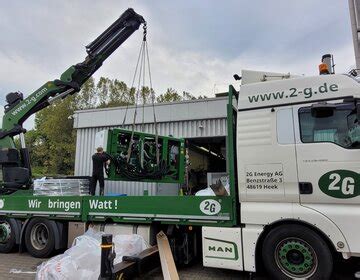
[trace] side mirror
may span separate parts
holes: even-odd
[[[318,104],[313,104],[311,107],[311,113],[312,117],[319,118],[325,118],[333,116],[337,105],[325,103],[320,103]]]

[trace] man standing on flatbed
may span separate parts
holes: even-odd
[[[93,168],[92,176],[90,184],[90,193],[91,195],[95,195],[97,181],[99,181],[100,189],[100,195],[103,196],[104,194],[104,163],[109,164],[110,162],[110,156],[104,152],[102,147],[98,147],[96,153],[92,156]]]

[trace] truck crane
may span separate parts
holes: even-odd
[[[43,258],[70,246],[75,237],[85,232],[90,227],[108,233],[140,234],[151,245],[156,245],[156,234],[162,231],[168,236],[175,261],[181,265],[186,265],[201,257],[204,266],[242,271],[257,272],[264,267],[272,279],[331,279],[335,260],[360,257],[360,244],[358,237],[360,226],[360,82],[356,69],[347,74],[335,74],[331,55],[323,56],[319,76],[298,76],[282,73],[242,70],[241,85],[237,91],[231,84],[222,109],[226,112],[226,178],[229,191],[226,195],[214,195],[198,196],[189,194],[162,196],[151,195],[123,196],[35,195],[28,187],[31,181],[27,150],[23,147],[19,156],[12,138],[17,135],[23,136],[22,122],[32,114],[56,100],[79,91],[81,85],[122,42],[144,22],[142,17],[129,10],[87,48],[88,56],[83,63],[71,67],[57,80],[47,83],[24,100],[20,94],[12,93],[7,96],[8,103],[0,136],[0,158],[3,174],[2,191],[0,198],[0,253],[7,253],[18,247],[27,249],[30,255]],[[101,132],[98,137],[112,154],[126,154],[129,136],[119,128]],[[113,166],[109,179],[123,181],[118,171]],[[152,136],[143,133],[138,140],[140,148]],[[163,152],[174,142],[167,137]]]
[[[83,62],[71,66],[57,79],[47,82],[34,92],[24,99],[23,93],[17,92],[12,92],[6,95],[6,102],[2,126],[0,130],[0,168],[1,172],[0,177],[0,192],[5,194],[13,192],[19,189],[28,189],[32,184],[29,152],[26,147],[24,134],[26,131],[23,127],[23,123],[33,114],[55,102],[56,100],[63,99],[80,91],[81,86],[100,68],[105,60],[120,46],[143,24],[146,30],[146,23],[143,17],[135,12],[133,9],[129,8],[110,26],[99,36],[92,42],[86,46],[87,55]],[[21,149],[17,151],[13,137],[18,135],[20,136]]]

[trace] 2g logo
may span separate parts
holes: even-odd
[[[329,175],[329,179],[332,180],[333,180],[329,186],[329,188],[327,188],[331,191],[337,191],[341,190],[341,192],[345,195],[352,195],[354,194],[355,186],[355,179],[351,177],[346,177],[342,179],[341,176],[337,173],[333,173]]]
[[[343,199],[356,197],[356,196],[360,195],[360,176],[358,173],[348,170],[334,170],[336,171],[331,171],[323,175],[319,180],[319,186],[322,192],[330,196],[335,198],[339,198]]]
[[[206,199],[200,203],[200,209],[204,214],[209,215],[214,215],[218,214],[221,210],[221,204],[217,201],[213,199]]]

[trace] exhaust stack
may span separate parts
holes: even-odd
[[[335,74],[335,70],[334,68],[335,66],[333,56],[332,54],[326,54],[322,56],[322,63],[319,65],[319,69],[320,75],[327,74]]]

